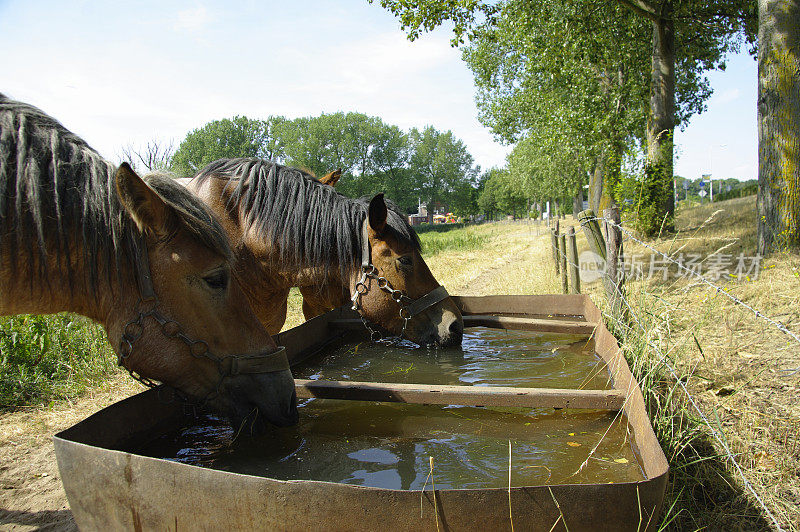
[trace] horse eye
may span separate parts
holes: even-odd
[[[403,267],[404,266],[408,267],[413,265],[413,260],[411,256],[402,256],[397,259],[400,263]]]
[[[207,276],[203,277],[203,279],[209,287],[215,290],[220,290],[224,289],[227,285],[228,280],[228,276],[227,271],[219,271]]]

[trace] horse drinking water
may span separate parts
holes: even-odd
[[[197,402],[230,417],[236,425],[254,413],[279,426],[293,424],[298,420],[294,384],[284,351],[278,348],[252,311],[239,285],[231,280],[231,248],[225,232],[203,203],[169,178],[155,175],[142,179],[125,163],[116,169],[87,144],[37,108],[0,95],[0,314],[76,312],[102,323],[122,365],[145,381],[153,378],[170,385]]]
[[[235,272],[256,313],[272,334],[279,332],[286,318],[287,298],[291,286],[298,286],[304,298],[303,308],[306,319],[351,301],[372,331],[377,326],[422,345],[460,345],[463,331],[463,319],[457,307],[433,276],[421,256],[419,240],[403,214],[380,193],[372,198],[350,199],[305,172],[258,158],[220,159],[204,168],[186,185],[206,202],[217,215],[233,242],[237,258]]]

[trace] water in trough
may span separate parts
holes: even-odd
[[[196,424],[166,434],[135,453],[223,470],[286,480],[295,479],[318,480],[393,489],[420,490],[427,481],[433,456],[436,489],[508,487],[509,439],[511,444],[511,486],[571,483],[600,483],[638,481],[644,478],[625,417],[616,412],[602,411],[419,405],[326,400],[302,400],[299,425],[286,429],[276,429],[260,437],[238,437],[228,423],[210,416],[201,417]],[[431,351],[402,346],[388,347],[370,343],[346,344],[293,371],[296,378],[411,383],[564,388],[603,389],[612,388],[604,362],[594,354],[592,341],[585,337],[483,328],[466,329],[462,347]]]

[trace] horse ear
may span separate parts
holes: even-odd
[[[387,208],[384,199],[383,193],[379,193],[372,198],[369,205],[368,215],[370,228],[371,227],[374,232],[380,234],[384,229],[386,225],[387,215]]]
[[[168,227],[171,214],[170,208],[160,196],[144,182],[127,163],[122,163],[117,170],[115,177],[117,191],[123,207],[130,215],[138,227],[142,232],[149,231],[158,237],[168,234]]]
[[[329,186],[334,187],[340,178],[341,178],[342,172],[341,168],[327,174],[320,179],[320,182]]]

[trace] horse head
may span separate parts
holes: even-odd
[[[255,315],[239,285],[232,278],[228,237],[202,203],[182,187],[162,176],[149,176],[143,180],[125,163],[116,172],[116,187],[123,208],[140,229],[144,244],[139,256],[138,290],[133,289],[114,305],[106,323],[112,345],[118,346],[122,364],[142,376],[158,380],[226,415],[238,426],[247,418],[258,424],[259,415],[279,427],[294,424],[298,418],[293,378],[286,359]]]
[[[418,344],[426,346],[445,346],[460,345],[463,333],[463,319],[456,305],[435,279],[420,253],[418,245],[401,235],[386,221],[389,215],[399,216],[388,209],[382,193],[376,195],[370,201],[362,237],[366,243],[362,252],[362,269],[351,281],[354,305],[366,319],[397,335],[401,335]]]

